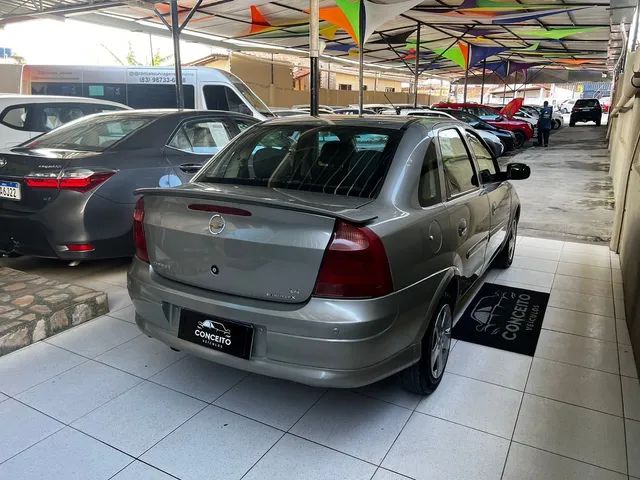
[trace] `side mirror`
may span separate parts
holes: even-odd
[[[508,163],[506,169],[507,179],[512,180],[523,180],[529,178],[531,173],[530,168],[528,165],[521,163]]]

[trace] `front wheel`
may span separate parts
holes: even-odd
[[[525,135],[521,132],[520,131],[516,131],[515,133],[514,131],[515,139],[515,147],[517,148],[521,148],[526,140],[526,139]]]
[[[427,395],[435,391],[441,381],[448,359],[451,341],[451,332],[453,324],[453,300],[446,294],[439,304],[422,340],[422,354],[420,360],[400,373],[401,384],[408,391],[421,395]]]
[[[518,218],[513,218],[510,230],[508,234],[508,240],[502,248],[496,257],[494,261],[494,265],[499,268],[506,268],[510,267],[512,263],[514,258],[516,245],[517,236]]]

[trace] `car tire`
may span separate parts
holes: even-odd
[[[427,395],[436,390],[443,376],[450,350],[451,340],[451,331],[453,327],[453,310],[454,300],[449,294],[445,294],[436,308],[422,341],[422,354],[420,360],[400,373],[400,383],[405,390],[421,395]]]
[[[554,123],[555,127],[555,129],[559,129],[561,128],[561,124],[560,120],[556,120]]]
[[[520,131],[516,131],[514,132],[515,138],[515,148],[521,148],[526,140],[526,138],[524,134]]]
[[[575,126],[575,122],[574,121],[570,121],[569,125],[570,127],[574,127]]]
[[[514,217],[511,223],[510,230],[508,234],[507,240],[493,262],[495,267],[502,268],[509,268],[513,261],[515,253],[516,243],[517,237],[518,217]]]
[[[601,119],[599,119],[595,121],[596,125],[597,126],[601,126]]]

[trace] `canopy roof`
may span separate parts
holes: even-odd
[[[364,40],[364,57],[368,67],[414,69],[419,28],[420,32],[419,72],[443,75],[453,79],[462,77],[466,66],[477,71],[483,67],[501,77],[530,69],[559,71],[604,71],[612,68],[623,48],[623,38],[628,30],[635,10],[635,0],[541,0],[475,0],[335,0],[320,0],[320,33],[325,45],[324,56],[347,62],[357,60],[360,39]],[[270,50],[304,54],[309,47],[308,0],[261,1],[257,0],[179,0],[180,18],[186,20],[191,9],[195,10],[182,34],[186,39],[236,50]],[[140,31],[162,34],[166,30],[158,15],[169,21],[169,2],[86,0],[0,0],[0,24],[41,15],[58,15]]]

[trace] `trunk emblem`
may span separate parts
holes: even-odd
[[[216,235],[220,233],[224,230],[226,224],[224,218],[220,215],[216,214],[211,217],[208,228],[210,233],[213,235]]]
[[[7,160],[4,158],[0,158],[0,168],[4,167],[7,164]]]

